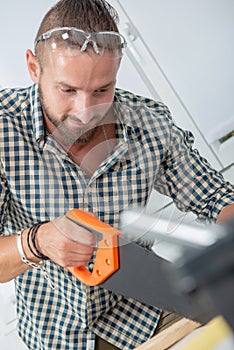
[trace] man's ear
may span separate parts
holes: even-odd
[[[40,66],[37,58],[33,53],[31,50],[27,50],[26,53],[26,59],[29,73],[34,83],[38,83],[39,82],[40,74]]]

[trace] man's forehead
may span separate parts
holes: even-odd
[[[80,53],[76,55],[72,54],[72,55],[66,50],[60,50],[55,54],[54,52],[46,53],[43,60],[44,62],[43,66],[44,70],[48,70],[53,71],[59,70],[64,72],[70,72],[74,69],[74,75],[78,70],[80,74],[85,73],[95,73],[99,72],[104,75],[109,74],[117,73],[120,64],[121,58],[113,58],[112,54],[107,52],[102,56],[96,55],[98,54],[88,52]]]

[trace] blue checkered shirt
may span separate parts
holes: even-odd
[[[1,160],[0,164],[1,176],[0,192],[1,208],[0,234],[10,235],[37,222],[49,220],[66,213],[69,209],[76,208],[95,213],[100,219],[115,227],[119,227],[119,214],[129,207],[137,207],[146,205],[153,188],[172,198],[179,209],[196,213],[202,219],[215,220],[221,209],[226,205],[233,202],[234,190],[231,184],[225,183],[223,177],[213,169],[192,147],[194,139],[191,133],[180,129],[174,123],[167,108],[163,104],[116,89],[114,104],[116,119],[116,136],[118,141],[114,150],[98,168],[90,178],[72,161],[51,136],[46,134],[43,124],[43,118],[38,95],[38,87],[35,85],[25,89],[5,89],[0,92],[0,148]],[[152,306],[147,306],[134,300],[120,296],[99,287],[89,287],[81,283],[66,269],[47,260],[46,266],[55,286],[53,291],[39,270],[32,268],[15,279],[17,300],[18,324],[19,334],[30,350],[73,349],[84,350],[91,349],[90,345],[97,335],[121,349],[132,349],[144,342],[153,334],[160,315],[160,310]]]

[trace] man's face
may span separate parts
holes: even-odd
[[[119,66],[119,59],[113,59],[108,51],[102,57],[96,54],[80,53],[76,55],[70,55],[61,50],[55,54],[51,53],[44,59],[42,72],[40,72],[38,81],[41,103],[46,123],[53,132],[58,132],[65,142],[70,144],[77,143],[87,143],[92,139],[98,126],[104,123],[113,100],[117,73]]]

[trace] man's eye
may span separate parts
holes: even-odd
[[[106,88],[101,89],[95,90],[95,94],[101,94],[106,92],[109,90]]]
[[[72,89],[64,89],[62,88],[61,90],[62,92],[68,94],[73,93],[76,91]]]

